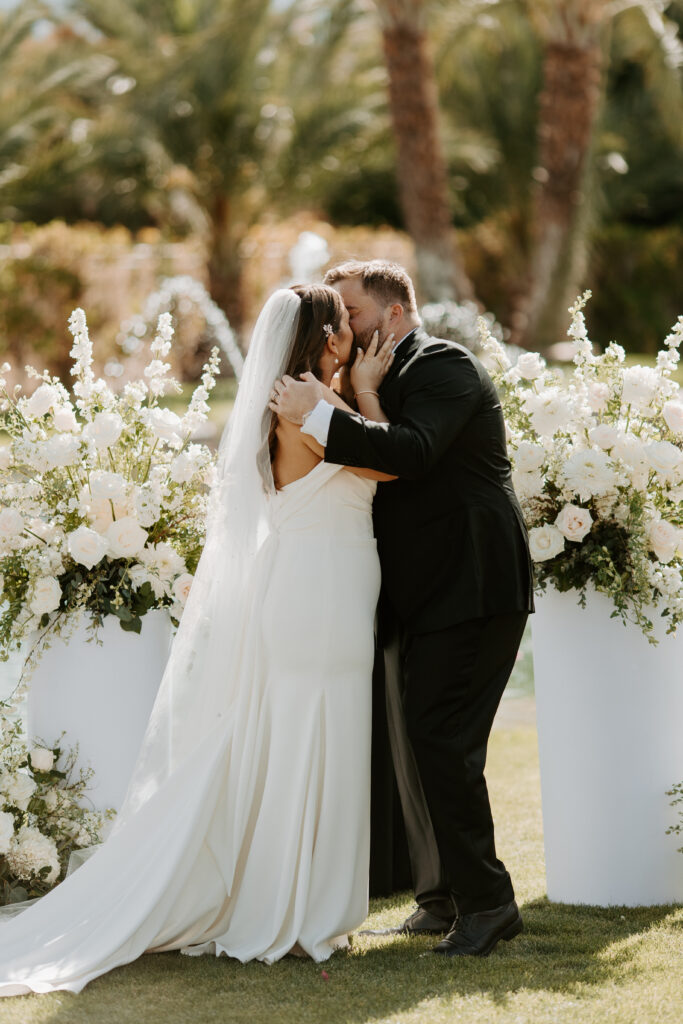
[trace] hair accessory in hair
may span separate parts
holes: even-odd
[[[333,326],[329,323],[323,324],[323,329],[325,333],[328,338],[335,333]]]

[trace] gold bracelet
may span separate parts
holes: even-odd
[[[361,390],[363,391],[356,392],[354,396],[356,399],[359,395],[366,394],[370,394],[374,395],[379,398],[378,392],[377,391],[369,390]]]

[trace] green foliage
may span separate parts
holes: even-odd
[[[672,807],[678,806],[678,813],[679,821],[666,830],[666,834],[672,834],[683,835],[683,781],[673,786],[671,790],[666,793],[673,798],[670,803]],[[683,854],[683,846],[678,850]]]

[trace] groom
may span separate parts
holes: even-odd
[[[319,384],[284,378],[277,411],[324,445],[326,462],[369,468],[398,476],[398,480],[378,485],[374,506],[374,521],[383,578],[381,620],[396,624],[385,631],[385,642],[400,658],[400,686],[387,676],[387,700],[392,748],[407,831],[419,909],[398,930],[408,934],[447,934],[434,951],[447,956],[487,955],[500,939],[511,939],[523,929],[509,874],[496,855],[493,824],[484,774],[488,739],[494,716],[517,655],[528,612],[533,611],[532,574],[524,520],[512,486],[501,406],[491,380],[480,362],[462,346],[430,337],[420,324],[411,280],[401,266],[378,260],[345,263],[329,271],[324,281],[341,293],[357,343],[366,349],[376,329],[382,340],[392,332],[398,341],[393,364],[378,390],[389,423],[375,423],[324,402]]]

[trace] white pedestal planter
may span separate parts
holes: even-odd
[[[536,697],[548,896],[553,901],[600,905],[653,905],[683,901],[683,855],[677,852],[681,837],[664,835],[666,827],[677,819],[665,791],[683,778],[683,630],[676,638],[666,637],[662,628],[659,646],[653,648],[636,627],[611,618],[612,603],[601,595],[590,593],[585,611],[577,605],[577,592],[562,594],[550,588],[537,602],[537,612],[532,618]]]
[[[85,618],[69,640],[56,638],[40,660],[30,681],[27,702],[27,731],[31,740],[43,740],[50,745],[65,731],[64,746],[79,746],[77,766],[91,767],[96,771],[87,795],[97,808],[119,808],[125,794],[169,653],[171,637],[171,623],[165,610],[155,610],[143,616],[141,635],[122,631],[116,618],[107,616],[100,631],[102,645],[86,641],[87,631]]]

